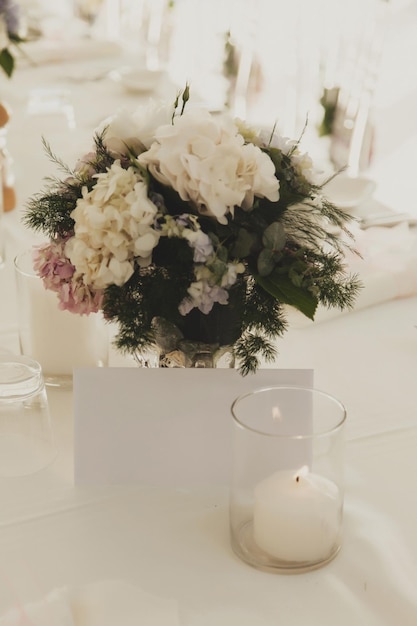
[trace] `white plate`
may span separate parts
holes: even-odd
[[[131,69],[129,70],[121,71],[118,76],[117,79],[125,90],[131,93],[146,93],[154,91],[158,86],[165,71],[159,70]]]
[[[358,207],[371,197],[375,189],[376,185],[374,181],[365,177],[360,177],[352,178],[340,175],[334,178],[324,186],[323,191],[327,198],[339,208],[347,210]]]

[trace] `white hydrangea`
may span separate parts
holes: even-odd
[[[144,149],[138,133],[139,129],[138,125],[134,117],[128,110],[121,108],[113,115],[103,120],[95,130],[95,134],[102,135],[104,131],[103,144],[115,157],[127,154],[127,146],[138,154]]]
[[[155,141],[147,152],[142,153],[139,158],[139,162],[148,167],[154,177],[164,184],[173,187],[184,201],[193,201],[200,212],[217,218],[220,223],[227,224],[226,214],[232,213],[236,205],[250,210],[255,196],[267,198],[272,201],[277,201],[279,197],[279,182],[275,176],[275,167],[269,156],[252,144],[244,144],[244,140],[232,119],[225,116],[216,118],[207,111],[199,109],[190,109],[181,116],[175,118],[175,122],[158,128],[155,135]]]
[[[122,169],[119,161],[115,161],[107,173],[97,174],[97,183],[90,192],[85,186],[82,191],[82,195],[71,215],[75,222],[74,235],[67,243],[65,252],[78,273],[83,275],[84,282],[100,290],[112,284],[121,286],[133,275],[135,259],[143,266],[150,264],[152,251],[159,241],[159,234],[153,227],[158,208],[147,198],[147,186],[134,168]]]

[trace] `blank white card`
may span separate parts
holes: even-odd
[[[283,384],[313,386],[313,371],[306,369],[261,369],[256,374],[243,377],[234,369],[156,369],[134,368],[80,368],[74,370],[74,461],[75,483],[79,485],[134,484],[171,487],[188,487],[204,485],[228,485],[230,474],[232,420],[230,407],[237,396],[260,388]]]

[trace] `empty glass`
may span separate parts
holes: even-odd
[[[47,397],[40,364],[28,357],[0,354],[0,477],[12,477],[28,475],[37,472],[51,463],[57,454],[51,424]]]

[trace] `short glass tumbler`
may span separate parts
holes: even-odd
[[[47,396],[40,366],[37,362],[26,357],[10,355],[0,355],[0,477],[5,478],[29,475],[39,471],[51,463],[56,456],[56,449],[50,419]]]
[[[231,409],[233,421],[233,455],[230,498],[230,525],[232,549],[243,561],[257,568],[278,573],[300,573],[323,566],[335,557],[341,546],[342,536],[344,448],[344,429],[346,410],[342,403],[327,393],[312,388],[292,386],[279,386],[257,390],[239,397],[233,403]]]

